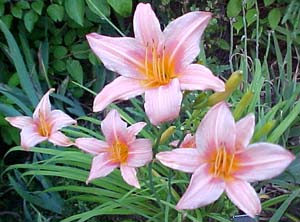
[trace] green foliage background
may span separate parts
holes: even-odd
[[[92,187],[84,185],[90,163],[90,156],[82,154],[75,149],[66,150],[53,148],[48,144],[43,144],[41,148],[34,148],[32,153],[22,152],[20,147],[13,148],[7,153],[10,147],[19,144],[19,131],[11,126],[4,120],[4,116],[31,115],[36,104],[47,89],[53,87],[57,89],[54,95],[53,105],[78,119],[83,126],[64,130],[73,137],[88,136],[103,137],[98,133],[101,114],[94,114],[91,110],[94,95],[90,91],[99,92],[104,85],[114,79],[116,75],[105,69],[89,48],[84,35],[94,31],[109,36],[133,36],[132,17],[138,0],[59,0],[45,1],[41,0],[27,1],[0,0],[0,120],[1,154],[0,213],[2,221],[193,221],[229,221],[237,211],[225,197],[210,206],[185,214],[174,210],[174,205],[179,200],[178,192],[187,185],[188,176],[178,173],[174,174],[160,166],[152,166],[141,171],[139,176],[147,188],[140,191],[133,190],[122,181],[117,171],[109,177],[95,181]],[[286,173],[275,179],[257,184],[256,189],[264,194],[262,218],[268,221],[300,221],[299,209],[300,201],[299,187],[300,181],[299,148],[300,126],[299,121],[300,105],[298,101],[300,90],[299,82],[300,10],[300,2],[296,0],[232,0],[228,1],[216,0],[197,1],[193,0],[149,0],[164,28],[173,19],[192,10],[202,10],[211,11],[214,16],[203,37],[202,50],[197,62],[205,64],[217,75],[225,80],[235,70],[243,70],[243,81],[228,100],[232,105],[236,120],[250,112],[256,112],[256,128],[253,142],[262,140],[282,144],[299,157],[289,168]],[[204,106],[211,93],[194,92],[185,95],[186,106],[181,118],[175,122],[176,131],[170,140],[180,137],[187,131],[194,131],[205,112]],[[112,106],[119,109],[126,121],[130,123],[146,119],[140,98]],[[152,135],[157,133],[157,128],[149,128],[142,135],[155,141]],[[157,175],[148,185],[147,179],[152,174]],[[157,201],[158,195],[162,201]]]

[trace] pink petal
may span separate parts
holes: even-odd
[[[201,165],[195,172],[192,176],[190,183],[186,191],[177,204],[176,209],[195,209],[209,204],[215,201],[220,197],[224,190],[224,182],[221,180],[212,177],[208,172],[208,167],[205,165]]]
[[[236,177],[238,177],[242,179],[250,182],[260,180],[264,180],[269,179],[278,175],[283,172],[288,165],[295,159],[294,155],[282,147],[281,146],[269,143],[256,143],[248,146],[248,148],[237,155],[237,157],[239,160],[239,164],[241,169],[236,173]]]
[[[181,141],[179,140],[175,140],[171,142],[170,141],[169,145],[175,147],[177,147],[179,142]]]
[[[167,151],[158,153],[156,157],[162,164],[168,167],[173,169],[178,170],[189,173],[192,173],[202,164],[201,157],[198,150],[197,149],[189,148],[179,148],[171,151]]]
[[[37,131],[37,127],[35,126],[31,126],[23,128],[20,135],[21,135],[21,145],[24,149],[28,151],[31,147],[33,147],[37,144],[46,140],[47,140],[47,137],[44,137],[40,136],[39,132]]]
[[[144,103],[146,113],[149,118],[150,122],[154,125],[158,125],[161,123],[173,120],[179,115],[182,98],[182,94],[180,90],[179,79],[174,79],[167,85],[161,86],[157,88],[150,89],[145,92],[145,105]]]
[[[228,196],[235,205],[249,216],[254,218],[255,216],[260,214],[261,210],[261,206],[259,198],[254,189],[250,184],[246,182],[241,180],[233,179],[234,180],[227,181],[225,190]]]
[[[252,114],[250,114],[240,120],[236,123],[236,147],[237,149],[242,148],[242,149],[247,147],[248,143],[249,144],[254,132],[255,122],[255,116]]]
[[[109,147],[109,146],[106,142],[93,138],[79,138],[75,140],[75,145],[79,148],[84,151],[95,155],[99,154],[103,152],[106,152]]]
[[[109,154],[107,153],[101,153],[99,154],[93,158],[92,164],[89,176],[86,182],[87,183],[88,183],[95,178],[104,177],[111,173],[115,168],[119,166],[119,164],[112,162],[109,158]]]
[[[98,56],[105,66],[108,69],[124,76],[130,77],[138,79],[143,79],[144,77],[140,74],[139,70],[144,68],[144,64],[143,60],[144,56],[144,47],[138,41],[133,38],[125,37],[109,37],[97,34],[98,33],[89,33],[86,37],[90,46],[94,53]]]
[[[200,52],[200,40],[201,36],[209,21],[211,17],[211,13],[207,12],[202,12],[199,11],[195,12],[191,12],[184,15],[171,22],[165,29],[163,33],[165,38],[166,53],[170,55],[170,63],[173,61],[177,61],[176,63],[181,65],[176,68],[180,70],[180,69],[193,62],[193,61]]]
[[[143,94],[145,90],[141,85],[139,80],[123,77],[122,76],[117,78],[112,82],[111,83],[106,85],[102,90],[95,98],[93,107],[93,111],[96,112],[101,111],[111,103],[117,100],[127,100],[133,97]]]
[[[34,114],[33,112],[33,117],[34,119],[38,119],[40,115],[41,114],[42,114],[44,118],[48,118],[47,117],[51,110],[51,106],[50,102],[49,97],[50,94],[56,90],[54,88],[50,88],[52,89],[49,89],[45,95],[44,95],[35,109]]]
[[[191,135],[193,134],[188,133],[184,138],[179,147],[180,148],[196,148],[195,140],[195,136]],[[168,144],[174,147],[177,147],[179,142],[181,141],[179,140],[175,140]]]
[[[145,165],[151,161],[153,156],[152,149],[152,145],[151,140],[147,139],[137,139],[130,143],[129,146],[127,162],[127,165],[131,167],[140,167]]]
[[[183,90],[204,90],[211,89],[215,91],[223,91],[225,90],[225,86],[224,82],[217,77],[213,75],[211,71],[209,69],[202,65],[196,64],[192,64],[188,66],[183,70],[179,79],[182,91]]]
[[[180,145],[180,148],[196,148],[195,140],[195,136],[194,136],[189,133],[184,137],[184,139]]]
[[[110,145],[116,141],[120,141],[123,142],[127,141],[127,126],[126,122],[122,121],[119,114],[116,110],[111,110],[104,119],[101,124],[101,128],[104,135],[108,144]]]
[[[57,131],[57,132],[51,134],[48,140],[54,144],[60,146],[64,146],[64,147],[73,145],[74,143],[66,136],[61,132]]]
[[[197,148],[206,152],[210,152],[223,146],[227,149],[227,152],[233,152],[235,148],[235,142],[236,136],[235,123],[232,115],[226,103],[224,102],[220,102],[209,110],[201,122],[196,132],[196,142]]]
[[[120,169],[121,170],[121,174],[123,178],[128,184],[133,186],[137,188],[140,188],[140,185],[136,175],[137,173],[135,168],[134,167],[130,167],[124,164],[121,164]]]
[[[139,3],[136,8],[136,11],[135,11],[133,20],[134,30],[135,37],[138,41],[146,46],[147,44],[152,43],[158,44],[159,41],[162,35],[160,24],[157,18],[150,5],[151,4],[147,4]]]
[[[135,137],[147,124],[144,122],[138,122],[134,124],[127,128],[127,133],[128,133],[127,137],[127,141],[130,142],[132,142],[135,138]]]
[[[34,123],[33,119],[31,117],[25,116],[18,116],[16,117],[6,117],[5,120],[9,122],[11,125],[20,129],[25,128],[23,127],[28,127],[28,125],[33,125]]]
[[[132,135],[136,136],[147,124],[144,122],[138,122],[134,124],[129,127],[128,126],[128,130],[127,128],[129,134]]]
[[[47,121],[51,127],[51,131],[54,132],[55,132],[60,129],[64,127],[72,125],[77,123],[76,120],[73,119],[68,115],[60,110],[52,110],[49,114]]]

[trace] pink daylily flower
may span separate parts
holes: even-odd
[[[122,75],[109,84],[105,86],[101,92],[95,97],[93,108],[94,112],[102,111],[107,106],[114,101],[119,100],[126,100],[145,93],[145,111],[152,124],[157,125],[161,123],[175,119],[179,114],[182,98],[181,90],[201,90],[212,89],[216,91],[225,91],[224,82],[212,74],[210,70],[204,66],[199,64],[191,64],[199,53],[200,51],[199,45],[201,36],[211,17],[211,13],[197,11],[188,13],[171,22],[162,32],[158,20],[149,4],[139,3],[136,9],[133,21],[135,38],[125,37],[109,37],[93,33],[86,36],[90,46],[94,52],[101,60],[106,68]]]
[[[26,116],[8,117],[4,118],[13,126],[21,129],[21,145],[24,149],[28,151],[32,147],[39,143],[47,140],[58,146],[69,146],[73,145],[72,141],[62,133],[59,130],[64,127],[74,124],[76,124],[76,120],[73,119],[69,116],[63,112],[59,110],[51,110],[51,106],[49,98],[49,94],[56,90],[51,88],[42,98],[35,110],[32,117]]]
[[[172,151],[158,153],[156,157],[161,163],[171,168],[192,174],[190,183],[186,191],[176,206],[177,209],[194,209],[211,203],[218,199],[224,191],[234,204],[252,218],[260,214],[261,206],[259,198],[250,182],[269,179],[280,174],[294,160],[295,156],[282,147],[274,144],[261,142],[248,145],[254,132],[255,120],[254,115],[250,114],[236,123],[226,103],[222,102],[210,109],[200,124],[195,135],[196,139],[196,149],[179,148]]]
[[[116,110],[111,110],[101,124],[101,128],[106,140],[107,141],[103,141],[92,138],[79,138],[75,140],[75,145],[84,151],[94,155],[90,172],[87,183],[95,178],[104,177],[113,171],[115,168],[120,167],[121,174],[123,178],[128,184],[140,189],[140,186],[136,174],[136,168],[143,166],[152,160],[152,145],[150,139],[136,139],[136,135],[142,130],[146,123],[142,122],[139,122],[127,127],[126,122],[122,121],[119,114]]]
[[[189,133],[187,133],[179,147],[180,148],[196,148],[195,136]],[[176,147],[177,147],[179,142],[180,142],[179,140],[175,140],[170,143],[171,146]]]

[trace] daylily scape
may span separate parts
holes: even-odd
[[[99,94],[95,97],[93,108],[94,112],[102,111],[108,105],[114,101],[119,100],[126,100],[135,96],[145,93],[145,111],[152,124],[157,125],[161,123],[175,119],[179,114],[182,98],[181,90],[199,90],[212,89],[216,91],[224,91],[224,83],[219,78],[215,77],[209,69],[202,65],[198,64],[191,64],[200,52],[200,38],[211,17],[211,13],[197,11],[188,13],[172,21],[162,33],[159,22],[149,4],[139,3],[135,12],[133,21],[135,38],[125,37],[109,37],[95,33],[88,34],[87,39],[92,49],[107,68],[121,75],[111,83],[105,86]]]

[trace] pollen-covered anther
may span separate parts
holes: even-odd
[[[45,116],[40,112],[39,111],[39,116],[38,131],[40,135],[44,137],[48,137],[51,133],[51,127],[47,121],[46,120]]]
[[[171,80],[171,79],[175,78],[173,71],[172,62],[170,68],[169,65],[169,60],[167,54],[166,56],[166,51],[165,46],[160,47],[156,46],[154,42],[152,43],[148,43],[146,44],[145,55],[144,64],[145,68],[143,71],[144,75],[146,75],[145,85],[151,88],[160,86],[168,84]]]
[[[127,161],[128,153],[128,148],[127,144],[124,143],[120,141],[117,141],[113,143],[113,144],[110,148],[111,158],[113,161],[114,162],[119,163],[123,163]]]
[[[215,177],[219,177],[224,179],[228,179],[231,178],[232,174],[236,169],[238,164],[238,161],[234,154],[229,153],[227,152],[225,147],[222,147],[218,149],[210,162],[210,171]]]

